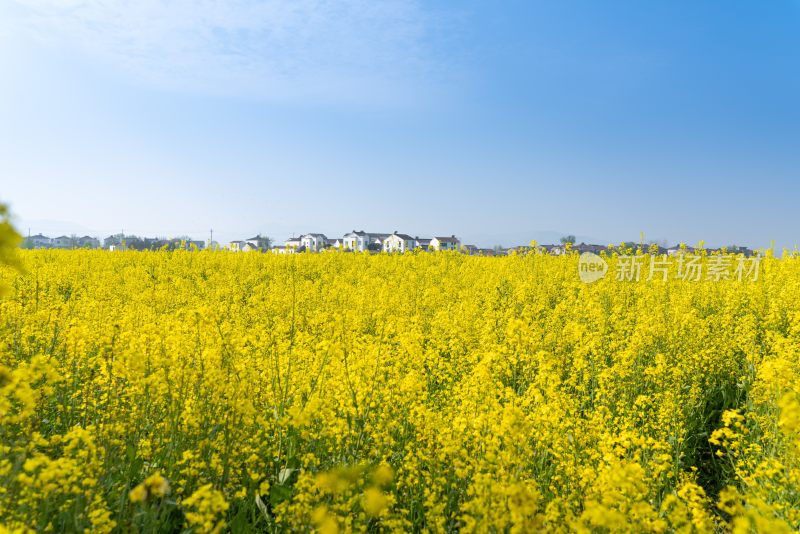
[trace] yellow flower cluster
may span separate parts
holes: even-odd
[[[160,498],[166,496],[169,492],[169,482],[158,472],[151,475],[140,484],[133,488],[129,494],[129,497],[132,502],[143,502],[150,498]]]
[[[271,255],[188,252],[21,251],[21,269],[0,269],[0,284],[10,289],[0,301],[0,531],[196,532],[303,531],[631,532],[790,531],[800,529],[800,258],[763,258],[758,280],[618,282],[611,276],[589,285],[579,281],[577,254],[473,257],[452,253]]]
[[[190,496],[183,501],[183,505],[187,508],[186,519],[189,525],[195,527],[196,531],[202,534],[220,532],[226,525],[225,521],[218,518],[222,514],[230,507],[224,496],[220,491],[214,489],[210,483],[201,487]]]

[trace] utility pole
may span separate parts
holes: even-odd
[[[210,250],[213,246],[213,229],[214,228],[210,229],[210,237],[208,247]]]

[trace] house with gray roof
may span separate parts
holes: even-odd
[[[381,248],[383,241],[391,234],[360,231],[354,230],[344,235],[341,241],[341,248],[346,250],[362,252]]]
[[[309,233],[301,236],[300,239],[301,246],[305,251],[318,252],[322,250],[326,247],[326,243],[328,239],[324,234],[318,233]]]
[[[440,251],[449,250],[458,250],[460,247],[460,240],[454,235],[447,237],[435,237],[431,239],[430,245],[432,249]]]
[[[421,238],[417,236],[415,238],[415,248],[418,248],[424,250],[429,250],[431,243],[432,240],[429,238]]]
[[[382,241],[382,250],[385,252],[398,252],[402,253],[414,249],[416,245],[416,239],[410,235],[399,233],[396,231]]]

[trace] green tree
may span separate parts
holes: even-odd
[[[5,265],[18,269],[21,267],[16,250],[22,239],[21,237],[11,224],[9,211],[6,205],[0,204],[0,268]],[[0,282],[0,296],[6,293],[7,288]]]

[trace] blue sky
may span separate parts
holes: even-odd
[[[800,243],[800,1],[751,2],[735,1],[433,1],[387,0],[197,1],[0,0],[0,199],[10,203],[22,232],[79,233],[207,236],[210,227],[224,241],[262,232],[277,239],[314,230],[337,236],[352,229],[431,235],[454,234],[482,246],[554,240],[567,233],[602,243],[646,239],[733,244],[793,246]]]

